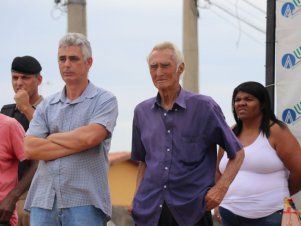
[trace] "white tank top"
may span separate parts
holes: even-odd
[[[240,216],[253,219],[267,216],[279,210],[283,209],[283,201],[285,196],[289,196],[288,183],[288,172],[284,165],[278,156],[275,149],[270,144],[267,138],[261,133],[251,145],[244,147],[245,153],[245,158],[241,167],[237,175],[232,183],[221,204],[221,206]],[[228,159],[225,153],[219,165],[220,173],[224,172]]]

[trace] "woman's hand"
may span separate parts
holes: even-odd
[[[215,218],[218,222],[219,223],[223,222],[222,221],[222,219],[219,211],[219,207],[215,207],[217,208],[214,208],[214,216]]]

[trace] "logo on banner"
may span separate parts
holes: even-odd
[[[282,8],[281,9],[281,13],[283,16],[288,18],[293,16],[296,15],[301,8],[301,0],[293,0],[289,1],[283,4]]]
[[[287,53],[283,55],[282,60],[281,62],[283,67],[287,69],[293,69],[301,60],[301,46],[300,46],[291,53]]]
[[[292,124],[296,122],[296,121],[300,119],[301,115],[301,102],[299,102],[291,108],[288,108],[283,111],[282,116],[282,121],[283,121],[287,124]]]

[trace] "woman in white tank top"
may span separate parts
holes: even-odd
[[[232,97],[232,105],[233,113],[236,123],[233,130],[244,147],[245,153],[244,161],[237,175],[228,190],[219,208],[215,208],[215,216],[222,226],[281,226],[281,211],[283,207],[283,200],[285,196],[289,196],[298,192],[301,188],[301,149],[299,143],[284,123],[278,120],[272,110],[268,93],[264,86],[256,82],[244,82],[234,89]],[[227,158],[224,154],[224,151],[220,148],[218,153],[218,157],[216,178],[217,180],[224,171],[227,166]]]

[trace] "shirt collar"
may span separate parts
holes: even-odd
[[[55,104],[56,103],[61,102],[69,104],[74,104],[82,102],[86,99],[90,99],[97,95],[97,87],[89,81],[89,82],[86,88],[80,96],[76,99],[72,101],[68,100],[67,96],[66,95],[66,87],[65,85],[63,89],[60,94],[61,95],[57,95],[51,102],[51,104]]]
[[[174,104],[173,108],[178,106],[179,107],[185,109],[186,109],[186,101],[187,91],[185,91],[181,86],[180,88],[180,92]],[[159,92],[158,92],[156,97],[154,98],[154,102],[152,106],[152,108],[157,107],[162,107],[161,104],[161,98]]]
[[[32,105],[35,109],[39,103],[43,100],[43,96],[40,95],[38,100]]]

